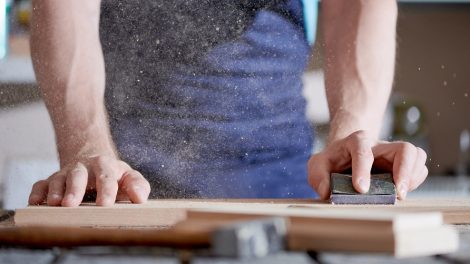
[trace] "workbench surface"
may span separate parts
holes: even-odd
[[[128,248],[106,247],[95,247],[68,249],[49,249],[45,250],[18,248],[8,248],[0,247],[0,263],[36,263],[53,264],[94,263],[98,264],[115,263],[131,263],[135,264],[154,263],[180,263],[180,252],[159,248]],[[386,263],[470,263],[470,225],[457,225],[460,235],[460,248],[458,252],[449,255],[441,256],[401,259],[396,259],[390,256],[383,255],[363,254],[318,253],[315,260],[305,253],[281,253],[264,258],[255,260],[246,260],[216,259],[203,256],[203,253],[197,253],[192,258],[191,263],[265,263],[269,264],[300,263]],[[13,226],[12,213],[0,212],[0,227]]]

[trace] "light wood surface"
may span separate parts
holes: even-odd
[[[309,199],[276,199],[272,200],[262,199],[254,199],[248,200],[244,199],[216,200],[193,200],[151,200],[144,204],[119,203],[109,207],[99,207],[92,204],[85,204],[75,208],[40,206],[33,206],[16,210],[15,219],[15,224],[19,226],[30,225],[46,225],[76,227],[116,227],[159,228],[171,226],[180,221],[186,219],[188,209],[219,209],[223,210],[227,208],[238,209],[251,209],[255,210],[276,209],[290,210],[297,208],[308,210],[313,214],[319,214],[328,213],[335,214],[343,212],[350,213],[356,212],[361,215],[377,212],[382,215],[388,212],[408,213],[417,212],[439,212],[443,214],[445,223],[457,224],[470,223],[470,200],[465,199],[441,200],[412,200],[400,201],[395,205],[332,205],[324,201]]]
[[[287,243],[289,250],[296,251],[312,250],[321,251],[365,252],[386,253],[399,257],[412,257],[447,253],[456,251],[458,247],[458,235],[455,228],[443,224],[442,214],[437,212],[423,212],[413,213],[372,211],[366,214],[362,212],[347,209],[339,211],[315,211],[304,208],[281,209],[275,208],[260,210],[250,208],[240,209],[227,208],[221,209],[209,209],[192,209],[188,211],[187,220],[176,224],[175,229],[189,232],[199,230],[208,232],[229,223],[264,217],[277,216],[286,217],[289,221]]]
[[[470,200],[414,200],[400,201],[395,205],[332,205],[324,201],[304,199],[300,200],[233,200],[153,200],[143,204],[118,203],[110,207],[99,207],[93,204],[87,204],[74,208],[39,206],[32,206],[16,211],[15,219],[16,229],[4,230],[11,233],[8,237],[15,238],[11,243],[16,242],[19,236],[29,243],[28,232],[35,232],[37,240],[48,238],[51,245],[59,243],[70,245],[89,243],[133,244],[170,243],[178,246],[179,241],[189,241],[183,234],[189,234],[188,238],[196,240],[200,244],[208,243],[209,234],[221,226],[238,221],[276,216],[284,217],[288,222],[287,249],[297,251],[307,250],[330,251],[375,252],[392,254],[397,257],[421,256],[455,251],[458,246],[458,236],[454,227],[444,225],[444,221],[457,223],[470,221]],[[147,233],[156,236],[153,240],[151,235],[142,236],[142,240],[128,228],[140,228],[152,230],[136,230],[136,232],[154,232],[162,228],[169,228],[167,233]],[[92,229],[79,227],[95,227],[98,233],[93,233]],[[66,235],[62,235],[61,229],[68,230]],[[171,232],[182,235],[173,236]]]

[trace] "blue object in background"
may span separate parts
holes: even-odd
[[[1,59],[5,58],[8,52],[8,13],[10,6],[10,1],[8,0],[0,0],[0,59]]]
[[[315,41],[317,20],[318,18],[318,1],[316,0],[302,0],[303,8],[304,23],[306,38],[309,44],[312,46]]]

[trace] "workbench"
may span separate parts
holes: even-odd
[[[179,263],[184,262],[187,258],[191,259],[191,263],[267,263],[271,264],[284,263],[399,263],[470,263],[470,225],[457,225],[460,235],[460,249],[455,253],[449,255],[428,257],[401,259],[396,259],[390,256],[373,254],[357,254],[327,253],[318,252],[316,253],[280,253],[260,259],[237,260],[231,259],[217,259],[205,256],[205,252],[185,252],[162,248],[146,247],[130,248],[132,247],[87,247],[67,249],[58,248],[41,250],[37,249],[15,248],[0,247],[0,263],[95,263],[99,264],[103,263],[128,263],[132,261],[133,264],[148,263]],[[0,228],[5,227],[13,226],[13,211],[0,211]]]

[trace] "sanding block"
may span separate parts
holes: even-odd
[[[352,181],[352,176],[348,174],[336,173],[332,173],[330,184],[331,188],[330,201],[333,204],[395,204],[396,200],[396,189],[391,173],[371,174],[371,180],[370,187],[368,192],[364,194],[357,192],[354,188]]]

